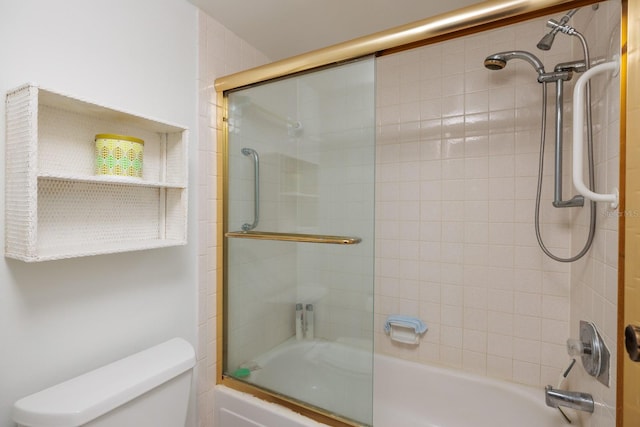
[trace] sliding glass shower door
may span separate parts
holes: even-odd
[[[364,424],[371,424],[373,336],[375,110],[374,97],[374,59],[369,58],[234,91],[228,94],[227,178],[225,224],[225,287],[224,374],[308,407]]]

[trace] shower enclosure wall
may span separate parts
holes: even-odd
[[[228,188],[226,289],[225,373],[235,379],[258,385],[271,392],[365,424],[371,424],[373,325],[373,256],[375,160],[374,128],[374,59],[370,58],[339,66],[228,93]],[[326,390],[314,379],[301,374],[273,379],[265,366],[272,352],[309,342],[316,343],[300,353],[309,359],[314,353],[331,351],[330,359],[352,379],[345,388]],[[350,371],[355,353],[360,359],[356,372]],[[326,346],[327,342],[339,342],[341,346]],[[357,405],[354,396],[364,402]]]
[[[567,338],[578,336],[579,319],[596,322],[613,354],[617,348],[617,211],[599,202],[594,245],[584,258],[572,264],[560,264],[543,255],[535,237],[534,215],[540,141],[541,89],[535,70],[526,61],[513,61],[502,71],[489,71],[483,65],[485,57],[499,51],[523,50],[535,53],[550,71],[556,64],[582,58],[582,48],[576,38],[557,33],[552,50],[542,52],[535,45],[547,31],[546,20],[562,16],[563,12],[522,23],[378,58],[376,106],[378,111],[376,221],[376,351],[425,363],[443,364],[466,371],[540,387],[556,383],[570,361],[565,345]],[[582,249],[588,234],[590,208],[553,208],[554,90],[548,92],[547,146],[542,189],[541,227],[544,240],[554,252],[566,258]],[[596,169],[596,188],[605,193],[618,185],[619,157],[619,77],[608,75],[592,80]],[[620,53],[620,2],[601,2],[597,11],[586,5],[574,15],[571,24],[586,35],[594,61],[610,60]],[[391,343],[381,327],[387,315],[398,312],[419,316],[430,326],[420,346],[410,350]],[[613,426],[615,418],[615,373],[610,387],[604,387],[577,367],[569,377],[571,389],[592,392],[602,404],[590,419],[594,426]],[[572,89],[578,74],[565,84],[564,193],[568,199],[575,193],[571,179]]]

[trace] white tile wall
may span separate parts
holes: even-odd
[[[599,204],[597,212],[597,232],[593,248],[585,259],[572,265],[571,274],[571,335],[577,338],[579,320],[594,322],[611,353],[611,384],[606,388],[579,368],[570,378],[570,388],[591,393],[599,404],[592,416],[582,416],[583,426],[615,426],[615,421],[617,336],[617,312],[618,212],[607,209],[604,204]],[[601,192],[608,192],[619,185],[619,131],[620,127],[619,108],[619,77],[607,81],[603,79],[593,81],[592,93],[595,94],[593,102],[597,126],[594,138],[596,145],[596,188]],[[591,47],[592,57],[610,60],[620,50],[620,1],[600,3],[600,9],[595,12],[575,15],[575,26],[585,29],[584,34],[592,42]],[[575,246],[582,245],[588,232],[587,228],[589,219],[586,211],[574,220],[578,225],[573,237]]]
[[[569,265],[549,260],[538,247],[533,222],[538,170],[541,92],[533,67],[523,61],[511,60],[503,71],[487,71],[483,66],[484,57],[499,51],[517,49],[532,52],[551,70],[556,63],[580,58],[582,50],[565,35],[558,35],[552,51],[542,52],[534,46],[546,31],[545,18],[379,58],[377,73],[378,140],[377,167],[376,351],[428,363],[439,363],[478,373],[535,386],[555,383],[569,361],[564,344],[577,322],[570,312],[583,313],[586,301],[612,329],[606,332],[614,343],[616,301],[605,299],[605,285],[596,285],[602,300],[596,300],[593,289],[584,297],[578,278],[596,281],[580,271],[580,264]],[[583,239],[584,219],[573,217],[577,214],[551,208],[554,87],[549,87],[548,133],[541,213],[544,242],[555,255],[564,256],[577,252]],[[618,1],[594,11],[589,7],[580,10],[576,26],[584,28],[593,46],[592,55],[603,55],[620,10]],[[601,222],[595,247],[590,251],[589,267],[599,262],[598,271],[604,280],[605,267],[609,269],[609,296],[615,297],[617,238],[614,219]],[[417,348],[391,342],[381,328],[387,315],[398,312],[423,318],[430,327]],[[597,119],[607,123],[597,140],[608,143],[600,148],[599,175],[602,180],[617,181],[617,140],[614,128],[618,125],[616,108],[596,108]],[[565,199],[571,192],[569,166],[565,166]],[[566,87],[565,110],[570,112],[572,82]],[[612,102],[616,105],[616,82],[612,82]],[[565,146],[565,158],[570,158],[570,150]],[[611,400],[613,395],[608,389],[605,398]]]
[[[216,134],[216,93],[213,86],[215,78],[267,63],[268,59],[215,20],[199,11],[199,139],[200,143],[198,169],[198,226],[200,239],[199,260],[198,355],[197,371],[198,375],[197,389],[198,399],[198,426],[209,427],[213,425],[213,388],[215,384],[216,358],[217,287],[217,253],[216,226],[223,219],[217,217],[217,208],[221,195],[217,194],[217,182],[221,174],[217,167],[219,163]]]

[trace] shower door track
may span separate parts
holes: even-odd
[[[225,237],[232,238],[238,238],[264,240],[312,243],[351,245],[360,243],[362,240],[358,237],[341,236],[289,233],[250,231],[238,231],[236,232],[229,232],[225,233]]]

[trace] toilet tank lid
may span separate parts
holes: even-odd
[[[27,426],[52,427],[69,427],[82,425],[108,412],[192,368],[195,364],[195,352],[190,343],[181,338],[175,338],[59,384],[18,400],[14,405],[13,420],[19,424]]]

